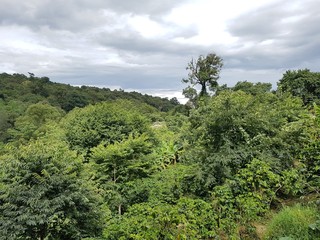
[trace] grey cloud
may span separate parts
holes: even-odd
[[[307,0],[303,1],[297,0],[280,0],[280,1],[242,15],[232,20],[228,24],[228,31],[234,36],[244,38],[247,40],[260,41],[276,38],[283,38],[296,32],[310,33],[316,30],[319,19],[318,10],[320,6],[320,2],[316,0]]]
[[[228,30],[233,36],[238,37],[238,42],[231,54],[226,55],[231,67],[251,69],[268,69],[291,68],[300,66],[302,61],[308,58],[312,68],[312,61],[317,59],[319,56],[320,42],[319,44],[320,34],[318,29],[320,24],[320,14],[317,13],[320,8],[320,2],[315,0],[299,1],[288,1],[284,0],[241,16],[228,23]],[[253,44],[249,47],[242,47],[249,42]],[[264,41],[271,41],[270,44],[264,44]]]
[[[112,47],[120,50],[138,52],[141,54],[148,53],[157,53],[180,54],[187,54],[194,53],[196,50],[197,52],[204,47],[200,47],[194,46],[193,45],[194,49],[187,45],[176,43],[171,39],[167,37],[159,39],[149,39],[142,37],[139,33],[131,31],[129,29],[125,29],[122,31],[120,30],[118,31],[99,34],[96,39],[98,43],[104,46]],[[183,34],[182,32],[182,36],[186,36]]]
[[[103,15],[103,10],[109,10],[121,15],[125,13],[130,14],[144,14],[149,15],[153,18],[157,18],[174,7],[187,0],[177,1],[165,0],[159,1],[139,0],[135,1],[119,0],[57,0],[53,1],[49,0],[30,0],[26,1],[14,0],[3,0],[0,9],[0,24],[14,24],[28,26],[37,29],[46,26],[53,29],[63,29],[73,31],[80,31],[92,27],[108,24],[108,19]]]
[[[102,12],[97,9],[89,8],[81,8],[77,1],[72,0],[68,1],[57,0],[53,1],[45,0],[31,0],[27,1],[9,0],[3,0],[5,2],[0,9],[0,21],[2,25],[7,25],[9,24],[26,26],[38,30],[43,27],[48,27],[52,29],[68,30],[73,31],[79,31],[105,23],[106,19],[103,17]]]
[[[187,2],[184,0],[178,0],[174,1],[170,0],[152,0],[154,1],[146,0],[137,0],[133,1],[123,0],[106,0],[101,2],[103,2],[104,3],[104,7],[113,9],[118,12],[125,13],[146,14],[156,17],[155,16],[161,15],[169,11],[174,7],[178,6],[182,3]],[[81,1],[85,3],[88,1]]]
[[[229,22],[228,27],[229,32],[234,36],[244,38],[247,40],[254,40],[259,41],[272,38],[280,34],[281,34],[281,28],[279,28],[279,19],[284,14],[278,6],[273,6],[268,8],[263,8],[253,12],[249,12]]]
[[[181,89],[180,87],[181,79],[176,76],[160,75],[157,73],[147,72],[136,69],[130,69],[130,71],[125,69],[111,66],[107,67],[102,67],[92,66],[92,68],[81,69],[80,66],[75,75],[73,69],[69,73],[68,69],[55,73],[53,72],[48,76],[54,81],[62,82],[74,85],[83,85],[112,86],[118,86],[123,89],[152,89],[150,88],[159,89],[165,87],[169,89]]]
[[[277,83],[277,81],[281,78],[283,73],[284,73],[285,69],[275,69],[257,70],[253,70],[233,69],[229,68],[227,69],[223,69],[221,73],[220,84],[227,84],[230,86],[236,85],[235,84],[240,81],[259,82],[263,82],[270,83],[272,84],[274,89],[276,89]]]
[[[161,88],[165,87],[175,89],[181,89],[180,86],[181,79],[186,76],[184,58],[179,56],[168,56],[164,54],[159,55],[155,54],[147,54],[140,56],[134,56],[135,60],[131,62],[138,65],[133,67],[128,64],[98,64],[90,63],[90,59],[84,57],[66,56],[54,56],[42,54],[24,55],[12,52],[9,56],[5,53],[0,53],[0,59],[7,59],[1,64],[8,66],[14,71],[25,74],[32,72],[39,76],[47,76],[53,81],[66,83],[74,85],[93,85],[118,86],[124,89],[140,89]],[[131,55],[132,54],[124,53],[123,57],[129,64]],[[9,65],[14,61],[14,65]],[[49,60],[52,62],[45,63]],[[32,61],[29,60],[32,56]]]
[[[193,26],[182,28],[165,21],[162,17],[176,7],[191,0],[174,1],[170,0],[139,0],[135,1],[121,0],[36,0],[21,1],[17,0],[2,0],[0,8],[0,23],[3,28],[1,34],[6,33],[5,29],[9,24],[8,31],[17,27],[24,30],[11,35],[19,37],[20,42],[26,40],[22,34],[28,32],[28,40],[35,42],[34,50],[19,51],[19,46],[13,46],[14,49],[5,49],[0,45],[0,54],[2,69],[11,69],[22,73],[33,72],[38,76],[48,76],[54,81],[77,85],[119,86],[124,89],[160,89],[167,88],[176,91],[182,89],[181,79],[187,76],[186,64],[194,57],[214,51],[224,59],[224,63],[220,83],[234,84],[238,81],[273,81],[278,80],[286,69],[307,67],[314,71],[319,71],[320,61],[320,33],[318,29],[320,24],[320,2],[316,0],[280,0],[275,4],[261,8],[238,17],[227,24],[227,31],[239,40],[228,46],[224,44],[217,45],[201,46],[194,43],[187,44],[177,43],[174,39],[178,38],[189,39],[197,35],[197,29]],[[169,30],[166,34],[156,39],[144,37],[134,30],[125,22],[129,18],[138,15],[146,15]],[[292,7],[299,2],[300,6],[296,8]]]

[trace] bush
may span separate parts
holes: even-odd
[[[267,228],[266,239],[279,239],[283,238],[283,239],[306,240],[319,239],[312,233],[312,229],[308,226],[316,221],[317,212],[315,208],[300,206],[302,205],[297,205],[292,207],[286,207],[273,217],[272,221],[268,224]]]

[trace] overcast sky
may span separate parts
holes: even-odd
[[[219,82],[233,86],[237,81],[270,82],[276,87],[276,83],[287,69],[309,68],[313,71],[320,71],[320,0],[314,0],[192,0],[38,0],[0,0],[0,72],[27,74],[31,72],[38,76],[48,76],[52,81],[78,85],[93,85],[102,87],[119,88],[170,97],[178,96],[184,86],[180,80],[187,76],[186,65],[193,58],[213,52],[225,59]]]

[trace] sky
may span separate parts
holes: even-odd
[[[53,81],[77,86],[86,85],[141,92],[168,98],[176,97],[183,102],[181,91],[185,87],[181,80],[189,75],[186,66],[191,60],[212,53],[219,55],[223,60],[224,65],[220,75],[219,84],[226,84],[232,86],[239,81],[262,82],[271,82],[276,89],[276,84],[286,70],[290,70],[307,68],[313,71],[320,71],[320,0],[192,0],[24,0],[0,0],[0,72],[28,74],[29,71],[39,77],[46,76]]]

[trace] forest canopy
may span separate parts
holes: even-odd
[[[46,77],[27,76],[20,74],[0,73],[0,239],[8,240],[17,239],[85,239],[89,240],[120,239],[320,239],[320,106],[320,74],[306,69],[285,72],[278,83],[278,89],[273,90],[270,83],[239,81],[235,86],[219,85],[219,74],[223,64],[221,58],[214,53],[191,60],[187,67],[188,77],[183,81],[188,85],[184,92],[190,101],[184,106],[175,99],[169,100],[137,93],[91,87],[78,87],[52,82]]]

